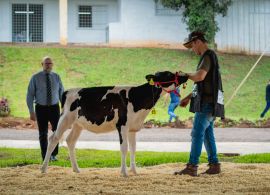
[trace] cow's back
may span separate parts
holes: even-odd
[[[143,123],[151,108],[152,108],[159,98],[162,90],[149,85],[150,84],[143,84],[145,85],[131,87],[121,86],[99,87],[72,89],[65,93],[66,95],[64,109],[64,114],[68,114],[73,116],[75,122],[82,126],[85,129],[98,133],[102,133],[114,130],[122,126],[128,126],[130,130],[138,130],[142,127]]]
[[[116,125],[125,125],[127,120],[127,107],[128,101],[127,96],[127,92],[131,87],[92,87],[94,88],[89,88],[73,89],[69,90],[66,95],[66,102],[64,107],[65,111],[71,113],[76,114],[76,122],[80,125],[85,129],[98,133],[106,132],[111,131],[116,129]]]

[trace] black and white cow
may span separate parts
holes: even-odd
[[[46,172],[51,154],[65,131],[70,127],[72,127],[72,129],[66,140],[68,145],[70,158],[74,172],[79,172],[79,170],[75,155],[75,144],[82,130],[85,129],[97,133],[106,133],[114,130],[118,130],[120,140],[121,156],[121,173],[123,176],[127,176],[126,164],[126,157],[129,143],[130,155],[130,167],[132,172],[136,174],[135,154],[136,148],[136,133],[142,128],[145,118],[161,96],[167,91],[175,90],[178,86],[187,81],[187,76],[175,74],[168,71],[163,72],[159,72],[154,75],[147,75],[146,78],[148,81],[147,83],[139,86],[131,87],[113,86],[109,87],[100,87],[84,88],[70,89],[63,94],[62,101],[63,110],[58,125],[57,130],[50,137],[46,155],[41,169],[42,173]]]

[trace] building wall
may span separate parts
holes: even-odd
[[[10,13],[11,9],[9,5],[9,2],[4,0],[0,0],[0,42],[7,42],[11,41],[12,36],[11,33],[11,17]]]
[[[120,4],[119,4],[121,16],[120,17],[120,21],[116,23],[110,23],[109,28],[109,43],[149,44],[155,44],[159,43],[170,44],[178,44],[184,40],[187,36],[186,26],[182,23],[180,14],[178,15],[157,15],[156,13],[155,4],[154,0],[121,0]]]
[[[270,0],[234,0],[232,6],[228,9],[228,14],[225,18],[220,16],[217,18],[219,25],[220,30],[216,36],[216,41],[218,50],[222,51],[231,52],[256,53],[260,53],[264,51],[268,43],[267,53],[270,54],[270,36],[269,38],[270,30]]]
[[[119,20],[118,17],[118,11],[119,13],[118,5],[118,1],[116,0],[79,0],[73,1],[75,0],[69,0],[68,3],[68,42],[73,43],[103,43],[107,42],[107,33],[106,28],[109,24],[111,22],[115,22]],[[89,5],[98,7],[100,6],[103,7],[104,5],[107,13],[107,24],[103,27],[95,27],[86,29],[80,28],[78,26],[78,6],[81,5]],[[94,19],[94,14],[93,16],[93,21]]]
[[[59,18],[59,1],[57,0],[45,0],[43,1],[44,5],[44,20],[45,18],[44,25],[45,23],[44,27],[45,33],[44,32],[45,37],[44,38],[44,42],[53,42],[58,43],[60,39],[60,35]]]
[[[68,43],[87,43],[91,44],[96,43],[122,44],[144,46],[156,46],[161,44],[169,45],[173,45],[181,47],[181,44],[188,34],[186,30],[186,26],[182,21],[181,13],[173,15],[161,15],[157,14],[154,0],[68,0]],[[233,5],[229,8],[227,17],[216,16],[220,30],[216,36],[217,50],[229,52],[260,53],[264,51],[267,45],[270,45],[270,27],[269,23],[270,17],[270,0],[234,0]],[[0,0],[0,42],[12,42],[12,18],[11,7],[12,3],[23,3],[44,4],[44,42],[59,42],[59,0]],[[107,23],[104,27],[96,28],[82,29],[78,27],[78,5],[106,6],[107,16]],[[266,53],[270,54],[270,48],[269,46]]]
[[[43,4],[44,14],[43,18],[44,24],[44,30],[43,28],[44,34],[44,42],[59,42],[59,11],[58,13],[59,5],[58,0],[10,0],[12,1],[4,0],[0,0],[0,42],[12,42],[12,4],[15,3],[20,3],[24,4],[25,3],[30,4],[28,3],[37,4]]]

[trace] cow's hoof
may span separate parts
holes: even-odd
[[[41,173],[47,173],[47,168],[43,167],[41,167],[40,171],[41,169]]]
[[[131,167],[130,170],[134,175],[137,175],[137,172],[135,167]]]
[[[128,176],[127,172],[121,172],[121,176],[125,177],[129,177]]]
[[[80,170],[78,169],[73,169],[73,172],[78,173],[80,173]]]
[[[131,169],[130,171],[135,175],[137,175],[137,173],[136,169]]]

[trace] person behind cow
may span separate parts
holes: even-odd
[[[266,93],[265,97],[266,101],[266,106],[264,110],[261,114],[260,116],[262,119],[270,108],[270,81],[269,79],[268,84],[266,87]]]
[[[178,88],[177,87],[176,91],[172,91],[169,93],[170,97],[170,103],[168,107],[169,123],[171,123],[173,118],[174,118],[176,122],[178,120],[178,116],[174,113],[175,109],[176,109],[180,102],[180,89]],[[166,95],[166,100],[164,101],[167,101],[167,97]]]
[[[208,174],[217,174],[221,172],[220,164],[217,156],[217,152],[214,134],[214,123],[215,117],[219,117],[224,118],[224,112],[223,93],[222,84],[218,61],[217,57],[214,51],[210,50],[208,47],[207,42],[202,32],[195,31],[189,34],[188,41],[184,43],[184,46],[193,50],[196,54],[201,56],[195,73],[186,73],[186,74],[190,80],[194,81],[193,91],[186,97],[181,100],[180,107],[186,107],[190,103],[190,112],[195,113],[192,132],[191,131],[192,140],[189,161],[185,168],[183,170],[175,172],[175,174],[197,176],[197,171],[203,143],[204,143],[207,152],[209,164],[209,168],[203,173]]]
[[[52,127],[52,131],[56,130],[60,115],[59,100],[60,102],[64,89],[60,77],[57,73],[52,72],[53,64],[51,57],[45,56],[42,61],[42,66],[43,70],[33,75],[29,83],[27,94],[27,104],[30,114],[30,120],[37,121],[39,132],[39,139],[41,150],[42,159],[44,160],[46,154],[48,142],[48,123],[49,121]],[[51,161],[57,161],[56,155],[58,154],[58,145],[53,152],[51,156]],[[33,104],[33,103],[35,103],[35,110]]]

